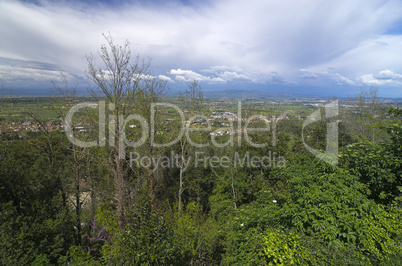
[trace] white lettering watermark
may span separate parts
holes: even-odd
[[[242,118],[242,105],[240,100],[237,104],[237,113],[226,112],[219,117],[227,121],[226,126],[212,131],[211,117],[199,114],[192,116],[186,121],[184,113],[178,106],[170,103],[152,103],[150,107],[150,117],[149,121],[139,114],[130,114],[126,117],[122,114],[116,114],[116,107],[111,103],[107,105],[105,101],[99,101],[98,103],[86,102],[74,105],[67,114],[65,120],[65,132],[69,140],[75,145],[83,147],[105,146],[108,135],[108,146],[118,148],[119,159],[126,159],[126,147],[137,148],[147,143],[151,146],[157,148],[164,148],[173,146],[183,138],[192,146],[197,148],[208,147],[211,143],[217,148],[233,146],[237,135],[237,146],[241,146],[243,137],[248,145],[255,148],[263,148],[269,146],[269,142],[258,143],[253,141],[249,133],[261,132],[261,134],[271,131],[272,148],[277,146],[277,123],[286,117],[286,112],[278,117],[274,116],[270,119],[262,115],[256,115],[246,118]],[[321,120],[321,113],[318,109],[303,122],[301,135],[303,143],[307,150],[322,160],[334,165],[338,163],[338,127],[337,122],[328,123],[326,137],[326,152],[321,152],[307,145],[304,136],[304,128],[313,122]],[[98,109],[98,140],[86,141],[81,140],[74,136],[73,118],[75,114],[85,108]],[[180,131],[174,138],[167,143],[157,143],[155,136],[158,132],[155,127],[156,123],[155,115],[157,107],[163,107],[174,111],[180,120]],[[246,153],[243,158],[235,158],[234,162],[241,166],[248,167],[272,165],[276,163],[273,159],[274,155],[270,152],[266,156],[255,158]],[[169,158],[169,165],[173,164],[172,157],[149,158],[139,157],[139,153],[130,154],[130,164],[141,165],[149,164],[148,168],[155,165],[167,164],[167,158]],[[219,157],[206,157],[198,158],[196,152],[194,160],[196,165],[201,165],[201,160],[204,165],[224,167],[232,162],[231,158]],[[338,114],[338,100],[323,106],[326,112],[325,117],[330,119]],[[128,125],[135,127],[140,126],[141,137],[136,141],[128,139],[126,129]],[[190,132],[210,132],[210,142],[198,143],[191,136]],[[258,128],[250,127],[250,123],[255,121],[263,122],[264,127]],[[228,135],[227,141],[222,143],[216,139],[224,134]],[[197,121],[202,121],[206,127],[190,127]],[[129,125],[131,121],[136,121],[136,125]],[[238,122],[235,129],[234,122]],[[108,128],[108,134],[106,132],[106,124]],[[182,159],[175,159],[176,163]]]

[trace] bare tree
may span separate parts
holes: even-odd
[[[104,95],[109,106],[110,113],[109,118],[114,118],[115,122],[119,121],[118,131],[109,120],[109,145],[112,146],[112,153],[109,158],[110,164],[110,171],[114,179],[115,189],[115,194],[117,202],[117,214],[120,226],[124,228],[125,222],[124,210],[125,198],[125,187],[124,178],[127,173],[127,168],[123,162],[125,152],[122,139],[121,131],[124,130],[125,125],[121,118],[136,110],[146,117],[147,121],[150,117],[149,108],[154,101],[160,96],[165,88],[166,82],[159,80],[152,76],[149,70],[150,66],[150,60],[145,61],[140,59],[138,55],[132,61],[130,44],[127,40],[122,46],[115,43],[111,35],[104,35],[107,43],[102,45],[98,54],[102,61],[102,68],[96,65],[95,58],[92,54],[87,56],[88,66],[88,78],[94,82],[97,88],[88,90],[95,97],[99,97],[99,95]],[[150,195],[153,200],[155,197],[153,190],[153,173],[151,169],[148,169],[148,184],[150,188]],[[148,149],[149,156],[152,156],[152,146],[150,142]]]
[[[68,197],[68,198],[75,209],[76,217],[76,244],[81,246],[82,236],[81,215],[83,206],[87,198],[82,196],[84,191],[88,188],[85,187],[90,178],[90,167],[93,159],[89,150],[89,148],[85,147],[72,146],[71,143],[62,143],[64,148],[71,154],[72,172],[72,181],[69,177],[65,185],[70,188],[65,190],[73,194],[73,198]],[[53,87],[53,92],[60,102],[58,113],[59,118],[63,119],[66,115],[61,107],[65,105],[67,106],[72,104],[77,101],[76,97],[76,92],[79,84],[77,82],[74,86],[70,86],[65,74],[60,73],[64,86],[58,86],[56,83],[52,81]],[[79,122],[83,124],[87,121],[94,120],[93,114],[88,113],[88,116],[82,117]],[[91,194],[90,201],[94,202],[94,191],[91,187]],[[85,136],[86,141],[90,138],[91,133]]]
[[[163,96],[167,89],[166,82],[155,78],[148,74],[144,76],[140,87],[134,92],[134,96],[136,100],[135,108],[136,112],[146,119],[147,123],[153,128],[155,128],[155,122],[158,118],[157,113],[157,109],[154,105],[154,113],[152,113],[151,107],[153,103],[156,103]],[[156,166],[154,164],[154,160],[151,160],[155,156],[154,152],[155,153],[152,141],[154,140],[155,136],[155,131],[148,130],[148,141],[145,150],[146,156],[151,159],[149,164],[147,165],[146,169],[147,175],[146,177],[148,185],[148,193],[151,200],[152,208],[155,208],[156,198],[155,190],[156,176],[157,172],[154,171]]]
[[[199,80],[195,80],[190,84],[188,85],[184,92],[184,94],[180,92],[180,98],[184,105],[189,107],[190,109],[191,114],[192,114],[196,111],[200,111],[202,107],[204,98],[203,99],[203,94],[201,85]]]
[[[354,108],[347,113],[349,113],[345,124],[346,124],[349,130],[354,137],[360,140],[369,141],[373,143],[377,142],[381,139],[385,137],[384,132],[379,125],[381,124],[385,116],[385,113],[382,109],[382,105],[383,101],[378,96],[378,89],[371,87],[369,89],[362,87],[360,93],[349,99],[349,104]]]
[[[203,99],[203,95],[202,88],[198,80],[194,80],[185,90],[184,94],[180,92],[180,100],[185,107],[189,107],[191,116],[193,116],[196,111],[200,111],[202,109]],[[180,213],[182,209],[182,195],[185,189],[184,186],[183,176],[184,174],[184,167],[185,157],[189,150],[188,144],[187,142],[187,138],[183,136],[180,140],[180,149],[181,153],[180,158],[181,159],[180,163],[179,180],[178,203],[178,212]]]

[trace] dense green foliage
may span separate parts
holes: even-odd
[[[214,265],[218,264],[239,265],[307,265],[311,264],[356,265],[396,265],[401,263],[402,212],[400,208],[401,192],[401,126],[399,109],[390,109],[391,121],[383,128],[389,137],[378,143],[362,142],[351,143],[343,147],[338,167],[326,164],[303,150],[297,131],[282,131],[278,137],[278,145],[261,148],[253,148],[244,143],[239,146],[220,148],[207,147],[203,148],[186,147],[186,155],[190,157],[201,151],[209,156],[227,156],[232,158],[235,151],[241,159],[245,156],[262,156],[270,151],[288,155],[287,164],[280,167],[196,167],[194,161],[188,165],[183,177],[184,183],[182,199],[184,205],[181,211],[177,211],[178,168],[162,169],[155,187],[157,201],[153,202],[149,195],[148,182],[140,177],[147,173],[136,167],[126,173],[127,195],[132,195],[125,204],[125,227],[119,227],[116,215],[113,186],[110,182],[107,165],[108,148],[95,148],[91,154],[73,148],[61,133],[53,132],[31,134],[27,139],[5,140],[1,143],[0,182],[1,203],[0,250],[1,264],[28,264],[39,265],[56,264],[85,265],[90,264],[123,265]],[[84,191],[90,191],[91,204],[84,204]],[[202,134],[192,137],[201,143],[208,140]],[[264,141],[264,136],[254,135],[254,141]],[[155,151],[169,155],[170,150]],[[173,146],[178,151],[184,146]]]

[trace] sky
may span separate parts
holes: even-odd
[[[133,54],[152,59],[153,76],[167,81],[171,91],[180,90],[195,79],[199,80],[205,91],[230,90],[260,90],[266,92],[329,96],[352,96],[358,94],[361,88],[376,87],[382,97],[402,97],[402,0],[339,0],[335,1],[321,0],[223,0],[197,1],[193,0],[109,1],[88,0],[84,1],[0,0],[0,87],[8,89],[35,92],[51,89],[52,83],[61,81],[60,72],[64,73],[70,84],[78,84],[82,87],[88,86],[86,56],[90,54],[97,56],[100,46],[106,42],[102,34],[111,34],[117,43],[122,44],[128,39]]]

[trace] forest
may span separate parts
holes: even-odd
[[[57,97],[35,99],[1,97],[0,172],[0,265],[402,265],[402,109],[381,101],[375,88],[362,89],[361,93],[349,99],[330,99],[319,102],[300,102],[276,99],[214,99],[204,97],[201,83],[195,79],[178,97],[166,97],[167,83],[152,76],[151,63],[138,57],[132,57],[128,42],[118,46],[110,36],[106,36],[106,44],[102,45],[97,55],[88,55],[88,76],[93,86],[87,89],[92,97],[76,97],[76,85],[71,85],[63,75],[64,83],[52,83]]]

